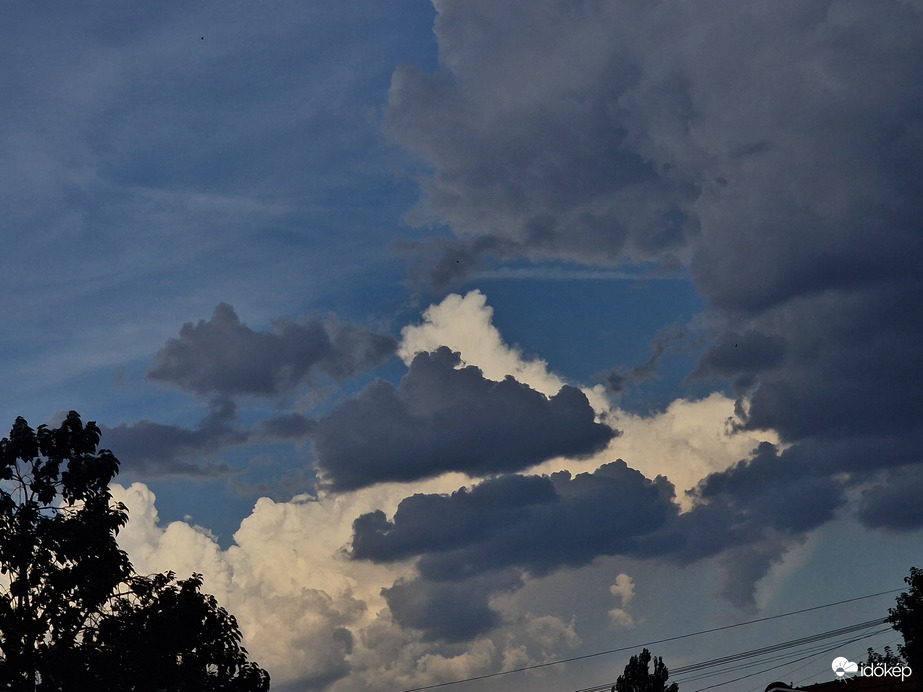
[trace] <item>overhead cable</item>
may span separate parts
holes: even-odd
[[[672,676],[679,677],[687,673],[695,672],[724,665],[731,663],[809,644],[824,640],[842,636],[885,624],[888,618],[878,618],[871,620],[775,644],[693,664],[677,667],[670,671]],[[611,682],[577,690],[576,692],[606,692],[611,689],[614,683]],[[780,665],[788,665],[792,660]],[[834,647],[843,645],[838,642]],[[889,627],[880,631],[889,631]],[[870,635],[864,635],[858,639],[864,638]],[[813,656],[817,653],[813,652],[808,656]]]
[[[417,692],[486,679],[578,661],[646,647],[740,627],[818,610],[903,591],[902,587],[825,604],[742,622],[684,634],[666,638],[568,658],[503,671],[427,685],[403,690],[403,692]]]

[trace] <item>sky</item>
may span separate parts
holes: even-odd
[[[139,572],[204,573],[206,589],[238,617],[249,652],[282,691],[372,692],[433,687],[462,692],[567,691],[611,684],[640,645],[707,630],[720,630],[649,646],[674,669],[883,617],[923,546],[923,316],[923,4],[918,0],[801,0],[743,3],[730,0],[402,0],[124,3],[93,0],[79,5],[8,2],[0,28],[0,251],[2,419],[55,424],[71,409],[98,423],[122,467],[112,493],[131,510],[120,540]],[[831,660],[895,642],[897,633],[868,629],[711,678],[675,675],[681,690],[761,691],[772,680],[806,683],[832,679]],[[883,592],[891,592],[782,618],[765,618]]]

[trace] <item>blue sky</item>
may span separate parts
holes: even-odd
[[[3,415],[41,424],[74,409],[98,423],[123,465],[116,493],[133,512],[122,541],[139,569],[205,573],[207,587],[239,617],[249,650],[281,690],[405,690],[536,665],[896,588],[919,557],[921,468],[921,240],[923,5],[912,1],[775,3],[390,0],[383,2],[84,4],[77,8],[13,2],[0,29],[0,162]],[[655,651],[676,667],[885,615],[891,595],[717,635],[664,644]],[[576,689],[615,680],[628,653],[465,683],[458,690]],[[761,689],[772,679],[828,679],[830,654],[767,672],[717,689]],[[842,644],[847,658],[894,637]],[[689,692],[714,681],[680,681]]]

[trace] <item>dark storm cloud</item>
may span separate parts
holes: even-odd
[[[873,436],[805,440],[782,450],[765,442],[749,457],[724,471],[708,475],[693,492],[699,503],[694,510],[681,517],[686,544],[680,559],[694,559],[719,552],[729,545],[740,545],[761,540],[764,530],[790,536],[802,535],[832,519],[836,511],[847,502],[848,491],[862,487],[858,518],[870,527],[911,528],[919,513],[909,506],[909,494],[920,484],[919,453],[923,440],[918,434],[905,437]]]
[[[280,320],[273,322],[274,332],[257,332],[242,324],[230,305],[222,303],[216,307],[210,320],[183,324],[178,338],[171,338],[159,352],[148,375],[151,379],[172,383],[203,396],[230,396],[237,395],[274,396],[288,392],[318,376],[341,380],[380,363],[393,354],[396,344],[393,338],[330,319],[308,318],[299,322]]]
[[[519,31],[517,36],[533,45],[516,45],[527,54],[507,56],[514,60],[533,60],[529,78],[509,75],[517,84],[500,84],[487,74],[467,75],[461,71],[469,65],[459,65],[458,79],[427,76],[412,68],[400,68],[393,77],[385,125],[387,133],[420,155],[436,169],[425,189],[426,201],[417,212],[421,220],[432,218],[448,223],[467,240],[445,247],[447,260],[456,253],[523,254],[531,256],[614,262],[623,255],[647,260],[680,250],[697,228],[688,211],[696,190],[664,176],[628,144],[628,132],[619,118],[618,94],[636,79],[636,71],[612,55],[610,65],[593,65],[593,76],[614,86],[611,91],[597,91],[592,84],[543,80],[542,68],[554,60],[543,37]],[[495,60],[503,62],[512,26],[518,26],[524,10],[534,19],[557,20],[547,3],[537,12],[504,4],[497,22],[480,23],[480,6],[451,3],[441,7],[436,29],[444,45],[466,30],[467,22],[478,22],[487,32],[462,49],[471,55],[481,53],[476,70],[506,68],[502,65],[486,65]],[[434,266],[434,283],[444,283],[446,265],[452,270],[465,271],[448,261]],[[580,71],[580,58],[596,61],[586,55],[568,57]],[[467,78],[475,90],[464,87]]]
[[[920,416],[923,406],[923,371],[915,364],[923,344],[923,323],[919,307],[923,298],[923,281],[895,274],[894,280],[853,290],[832,290],[800,297],[747,319],[751,329],[760,334],[763,345],[751,344],[750,355],[742,352],[737,359],[732,358],[734,334],[722,336],[702,357],[694,375],[720,374],[738,383],[739,394],[749,401],[745,426],[753,430],[771,428],[778,430],[788,442],[816,438],[833,439],[845,436],[900,436],[921,433]]]
[[[786,340],[778,335],[766,335],[749,329],[742,334],[732,333],[723,333],[701,358],[692,376],[697,377],[709,375],[725,376],[757,370],[768,370],[780,364],[785,354]]]
[[[757,531],[765,527],[792,534],[801,533],[818,526],[832,518],[834,510],[843,502],[842,484],[832,480],[821,464],[814,468],[797,449],[780,454],[774,445],[764,441],[751,459],[739,462],[726,471],[713,474],[703,480],[696,492],[697,497],[714,507],[719,504],[736,532]]]
[[[501,476],[479,484],[470,490],[463,488],[450,495],[417,494],[402,500],[391,522],[382,511],[377,511],[360,516],[354,523],[352,555],[357,558],[383,562],[414,556],[427,552],[443,552],[466,546],[490,536],[497,527],[528,521],[535,513],[548,508],[561,499],[549,477],[511,475]]]
[[[692,493],[697,502],[693,510],[680,516],[676,527],[683,540],[681,548],[668,556],[682,564],[716,555],[724,569],[722,594],[741,608],[754,608],[755,585],[789,549],[803,541],[809,532],[831,520],[847,502],[852,490],[861,489],[857,518],[869,527],[900,531],[923,527],[923,514],[916,499],[923,488],[919,464],[920,435],[903,436],[859,436],[830,439],[807,439],[782,450],[764,441],[750,457],[721,472],[708,475]]]
[[[755,584],[810,530],[830,520],[844,501],[846,483],[831,479],[834,459],[821,459],[812,467],[813,454],[794,448],[782,452],[766,442],[752,456],[723,473],[712,474],[695,490],[696,505],[682,515],[673,501],[674,487],[661,476],[652,481],[620,460],[572,477],[567,471],[545,476],[502,475],[447,495],[417,494],[404,499],[390,520],[381,510],[364,514],[354,520],[351,557],[385,563],[417,557],[418,576],[412,581],[396,583],[394,592],[386,594],[400,624],[424,630],[428,637],[457,640],[485,633],[500,622],[488,603],[494,595],[521,587],[511,574],[541,576],[562,568],[583,566],[602,556],[623,556],[635,559],[654,559],[681,566],[714,557],[725,570],[719,592],[738,608],[754,608]],[[454,596],[469,601],[477,615],[455,629],[443,612]],[[502,586],[488,586],[502,574]]]
[[[422,554],[417,568],[422,576],[433,581],[460,581],[478,574],[516,567],[541,575],[559,567],[584,565],[601,555],[623,554],[639,557],[661,554],[674,546],[675,537],[664,532],[676,517],[672,486],[660,477],[652,482],[620,460],[603,466],[591,474],[556,473],[551,476],[510,476],[487,480],[470,489],[461,489],[449,495],[417,495],[404,499],[390,522],[379,512],[363,515],[354,522],[353,558],[386,562]]]
[[[500,255],[573,260],[595,265],[646,260],[685,265],[709,307],[703,323],[712,340],[691,377],[721,378],[733,383],[746,429],[774,428],[791,447],[768,461],[761,455],[751,470],[731,469],[735,492],[709,501],[733,514],[744,482],[761,482],[765,465],[828,489],[863,477],[862,464],[879,469],[878,490],[867,494],[859,518],[879,527],[912,526],[898,488],[908,472],[886,470],[908,463],[902,441],[923,437],[923,311],[923,233],[923,10],[917,2],[824,0],[750,5],[724,0],[697,2],[509,2],[444,0],[435,26],[443,70],[429,76],[409,67],[395,72],[384,126],[389,134],[432,166],[417,216],[450,225],[466,247]],[[761,516],[771,527],[784,522],[770,510],[783,490],[774,482],[753,492],[753,526]],[[812,517],[808,507],[793,512],[789,531],[828,516],[832,498]],[[615,370],[608,383],[615,389],[625,386],[634,373]],[[849,446],[880,448],[858,462]],[[811,471],[786,465],[798,457]],[[704,491],[718,493],[717,477]]]
[[[233,428],[234,410],[230,403],[217,407],[193,429],[143,420],[130,424],[122,423],[114,427],[102,426],[104,444],[121,460],[123,470],[149,477],[163,475],[216,476],[231,473],[226,464],[202,463],[202,459],[207,459],[218,451],[247,442],[250,434]]]
[[[822,447],[811,450],[797,445],[781,452],[771,443],[762,443],[749,459],[742,460],[727,470],[709,475],[693,493],[697,503],[691,511],[679,517],[675,531],[682,536],[680,548],[668,555],[669,559],[684,564],[715,556],[723,568],[721,594],[738,608],[754,609],[756,585],[791,547],[798,544],[808,532],[834,518],[834,514],[845,502],[846,483],[835,471],[845,460],[832,455],[830,450]]]
[[[309,432],[319,464],[333,488],[343,491],[386,481],[406,481],[434,476],[447,471],[459,471],[473,475],[516,471],[557,456],[579,457],[600,451],[618,433],[594,420],[595,415],[583,392],[567,385],[550,398],[509,377],[501,382],[488,381],[476,366],[458,367],[461,357],[444,347],[434,353],[418,353],[397,389],[387,381],[375,381],[354,398],[342,403],[329,415],[316,421]]]
[[[486,480],[470,489],[461,489],[449,495],[416,495],[404,499],[390,522],[380,511],[363,515],[354,522],[352,558],[386,562],[419,555],[417,579],[399,582],[383,592],[398,623],[423,630],[428,638],[463,640],[484,633],[500,623],[499,615],[489,607],[489,599],[498,593],[520,588],[524,571],[537,576],[564,566],[583,566],[599,556],[619,554],[643,558],[665,554],[676,548],[680,539],[671,528],[678,511],[671,501],[674,488],[662,478],[651,481],[619,460],[601,467],[595,473],[572,476],[566,472],[541,477],[513,475]]]
[[[444,72],[429,76],[407,67],[394,73],[386,121],[386,131],[433,166],[421,212],[447,223],[466,239],[487,237],[520,246],[523,252],[601,263],[641,258],[662,259],[692,251],[698,280],[723,305],[771,304],[785,295],[882,276],[895,259],[909,267],[902,245],[917,243],[905,230],[888,223],[892,247],[865,237],[870,222],[886,213],[899,222],[901,201],[916,206],[913,179],[920,174],[919,132],[921,17],[911,5],[896,1],[874,6],[824,0],[749,8],[724,0],[696,3],[561,3],[550,0],[497,4],[487,0],[440,2],[436,28]],[[856,244],[877,251],[863,256]]]

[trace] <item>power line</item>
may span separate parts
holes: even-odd
[[[695,674],[690,677],[686,676],[675,680],[681,686],[698,680],[702,680],[737,671],[750,669],[756,666],[789,659],[793,652],[784,651],[753,661],[746,661],[732,665],[717,671],[706,671]],[[846,646],[852,642],[852,634],[847,638],[833,642],[825,641],[801,650],[800,654],[819,655],[826,652],[832,646],[836,648]],[[869,634],[863,635],[863,638],[870,638],[878,635],[879,631]],[[886,631],[892,631],[889,627]]]
[[[887,623],[887,618],[877,618],[872,620],[843,627],[767,646],[701,662],[675,668],[671,672],[673,676],[679,677],[687,673],[698,672],[708,668],[712,668],[784,650],[815,643],[824,640],[842,636]],[[604,692],[610,689],[614,683],[610,682],[575,691],[579,692]],[[721,672],[700,676],[695,676],[686,682],[703,677],[710,677]],[[748,666],[757,665],[768,661],[751,662]],[[833,648],[843,644],[836,643]],[[808,657],[816,655],[813,651]],[[863,634],[860,639],[869,636]],[[788,665],[788,662],[776,667]],[[881,631],[889,631],[889,627]]]
[[[818,653],[813,653],[806,656],[743,676],[737,678],[698,689],[694,692],[701,692],[745,679],[798,662],[815,657]],[[889,631],[892,628],[885,628],[868,635],[863,635],[845,643],[853,643],[857,641]],[[841,642],[827,649],[828,653],[843,645]]]
[[[797,681],[796,685],[792,685],[792,687],[796,686],[801,686],[809,680],[825,674],[825,670],[821,672],[813,674],[805,678],[802,678]],[[899,636],[892,639],[884,644],[885,647],[889,646],[900,640],[902,636]],[[810,664],[807,664],[789,672],[789,674],[799,671]],[[875,632],[870,635],[868,635],[864,638],[870,638],[877,635]],[[756,692],[760,688],[755,688],[747,692]],[[888,632],[893,631],[893,628],[888,629],[883,631]]]
[[[402,690],[404,692],[417,692],[518,673],[607,655],[674,641],[701,635],[773,620],[871,598],[898,592],[904,588],[893,589],[793,611],[776,615],[694,632],[644,643],[636,644],[617,648],[539,664],[535,664],[514,669],[460,679]]]
[[[843,646],[879,635],[890,630],[890,628],[884,628],[871,633],[862,635],[845,641],[839,641],[832,645],[826,645],[821,649],[814,648],[808,654],[796,659],[787,661],[752,673],[701,688],[694,692],[702,692],[753,677],[806,660],[815,658],[819,655],[833,651]],[[778,659],[767,660],[754,662],[723,671],[719,671],[698,676],[682,681],[677,681],[679,685],[697,680],[716,676],[736,670],[749,668]],[[595,688],[591,688],[593,692],[605,692],[613,687],[615,683],[609,683]],[[800,670],[803,666],[795,670]]]
[[[732,663],[740,660],[799,646],[863,630],[875,626],[882,625],[887,622],[887,618],[877,618],[872,620],[788,641],[700,663],[679,667],[674,670],[675,676],[726,663]]]

